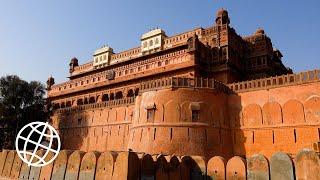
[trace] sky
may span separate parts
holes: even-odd
[[[283,61],[285,65],[290,67],[296,72],[320,68],[318,54],[320,50],[320,0],[303,1],[299,0],[243,0],[239,1],[233,0],[112,0],[100,1],[96,0],[40,1],[30,0],[26,1],[10,0],[0,0],[0,76],[15,74],[28,81],[35,80],[45,83],[48,77],[52,75],[58,83],[66,81],[68,74],[68,65],[72,57],[77,57],[81,65],[89,61],[94,51],[104,45],[109,45],[117,52],[139,46],[141,35],[151,29],[158,27],[162,28],[169,36],[199,27],[208,27],[214,24],[216,11],[221,8],[228,10],[231,22],[231,26],[235,28],[237,33],[243,36],[253,34],[260,26],[272,40],[274,48],[280,49],[283,55]]]

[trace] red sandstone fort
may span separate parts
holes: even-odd
[[[141,46],[114,54],[112,47],[103,47],[95,51],[91,61],[81,66],[75,57],[70,62],[70,80],[64,83],[54,85],[52,77],[48,81],[48,98],[52,103],[55,110],[51,121],[60,131],[64,149],[69,149],[89,151],[93,150],[104,151],[108,150],[121,151],[129,150],[154,154],[199,155],[209,157],[216,155],[227,156],[241,155],[246,156],[259,153],[269,156],[276,151],[285,151],[293,154],[299,149],[306,147],[313,148],[313,144],[319,142],[320,130],[320,94],[319,71],[311,71],[293,75],[291,70],[283,65],[281,52],[273,48],[271,40],[261,28],[251,35],[242,37],[229,25],[230,21],[227,10],[218,10],[213,26],[206,28],[199,28],[169,37],[159,28],[141,35]]]
[[[141,46],[117,53],[109,46],[105,46],[95,51],[91,60],[85,64],[78,64],[77,58],[72,58],[69,65],[70,76],[67,82],[56,84],[51,76],[48,80],[48,99],[53,109],[51,123],[58,129],[62,142],[62,149],[103,152],[108,151],[120,152],[125,151],[154,155],[173,156],[195,156],[209,159],[215,156],[220,156],[226,159],[236,156],[247,158],[255,154],[262,154],[269,158],[276,152],[286,152],[291,157],[295,157],[298,151],[304,148],[319,152],[320,142],[320,69],[295,74],[283,64],[281,51],[273,48],[271,40],[260,27],[250,35],[243,37],[237,34],[235,29],[230,26],[230,19],[226,10],[221,9],[217,13],[211,27],[199,28],[168,37],[163,29],[155,29],[142,35],[140,39]],[[238,169],[237,164],[233,168]]]

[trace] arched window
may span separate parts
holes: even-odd
[[[77,105],[83,105],[83,99],[78,99],[77,101]]]
[[[91,104],[95,103],[95,98],[94,97],[90,97],[89,100],[89,104]]]
[[[116,93],[115,98],[116,99],[122,99],[123,97],[123,95],[121,91],[120,91]]]
[[[153,40],[150,40],[149,42],[149,46],[153,46]]]
[[[133,97],[135,95],[133,90],[131,89],[130,89],[127,94],[127,97]]]
[[[60,104],[58,103],[54,104],[53,105],[54,110],[55,109],[59,109],[60,108]]]
[[[105,102],[105,101],[109,101],[109,97],[108,94],[104,94],[102,97],[102,101]]]
[[[66,106],[67,107],[71,107],[71,101],[67,101]]]

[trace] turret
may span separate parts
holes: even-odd
[[[255,33],[255,35],[264,35],[265,33],[264,29],[260,28],[258,28]]]
[[[50,76],[47,81],[46,83],[47,85],[47,90],[51,90],[51,88],[55,83],[55,81],[53,77],[51,76]]]
[[[72,73],[73,72],[75,67],[78,66],[78,59],[74,57],[70,60],[69,67],[69,72]]]
[[[219,10],[218,10],[216,15],[216,19],[215,21],[217,25],[221,25],[225,24],[229,25],[230,24],[230,20],[228,16],[228,11],[224,10],[225,9],[221,9]]]

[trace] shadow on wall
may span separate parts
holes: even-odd
[[[245,143],[251,140],[246,136],[244,131],[240,129],[243,125],[243,108],[241,104],[241,97],[236,94],[230,94],[228,100],[228,115],[226,121],[228,122],[226,122],[229,127],[229,131],[228,133],[230,141],[229,145],[224,143],[222,144],[222,148],[232,148],[232,156],[236,155],[245,158],[247,153],[246,150]],[[212,155],[211,157],[215,156],[216,155]]]
[[[89,120],[90,117],[86,111],[64,111],[57,115],[57,121],[58,125],[55,127],[58,127],[62,144],[61,150],[62,149],[78,150],[87,151],[88,147],[88,135],[89,137],[88,127],[90,119]]]

